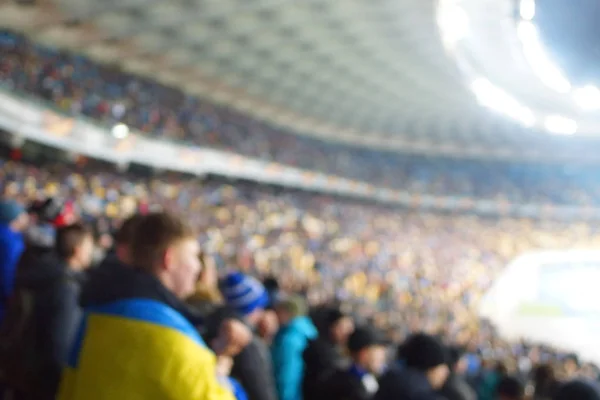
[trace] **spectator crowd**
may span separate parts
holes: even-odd
[[[226,107],[219,107],[154,82],[127,74],[114,67],[101,66],[84,57],[37,45],[24,37],[8,32],[0,32],[0,83],[6,88],[17,93],[35,96],[55,106],[63,113],[90,117],[109,127],[120,122],[132,127],[149,136],[185,142],[197,146],[207,146],[248,156],[368,182],[381,186],[406,190],[415,194],[423,193],[441,195],[478,197],[497,201],[524,202],[585,206],[597,206],[600,202],[599,168],[593,165],[536,164],[482,160],[457,160],[449,158],[391,153],[326,142],[293,134],[252,119]],[[595,145],[590,143],[584,146],[588,150]]]
[[[35,399],[195,399],[202,398],[266,400],[311,399],[526,399],[597,399],[598,369],[573,355],[536,343],[502,341],[492,326],[476,317],[480,298],[504,266],[520,253],[536,249],[596,248],[600,235],[591,224],[509,219],[495,220],[466,215],[424,214],[346,199],[212,178],[203,182],[176,176],[146,177],[132,173],[118,174],[92,164],[85,167],[5,161],[0,166],[0,248],[1,276],[0,381],[12,398]]]

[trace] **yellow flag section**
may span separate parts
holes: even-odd
[[[159,302],[143,299],[128,299],[89,309],[86,313],[70,355],[68,365],[63,375],[58,400],[141,400],[194,399],[234,400],[233,394],[219,383],[216,372],[216,358],[190,323],[175,310]]]

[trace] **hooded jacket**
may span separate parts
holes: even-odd
[[[272,347],[273,366],[275,373],[275,381],[280,400],[302,400],[302,382],[304,371],[303,353],[307,346],[309,341],[317,337],[317,331],[311,320],[306,317],[296,317],[286,326],[281,328],[275,337]]]
[[[233,400],[233,395],[225,381],[217,377],[215,356],[208,348],[190,321],[184,316],[186,307],[155,278],[147,273],[116,264],[110,264],[109,269],[92,274],[82,294],[81,301],[85,314],[69,355],[67,368],[63,374],[58,400],[100,400],[125,399],[131,400],[174,399],[182,400],[189,399]]]

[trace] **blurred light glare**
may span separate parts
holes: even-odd
[[[447,45],[453,46],[467,36],[469,29],[469,18],[465,10],[454,1],[450,0],[443,0],[439,2],[437,20],[443,41]]]
[[[478,100],[482,105],[495,111],[503,114],[519,122],[523,125],[529,127],[533,126],[536,121],[533,112],[528,108],[522,105],[507,93],[484,78],[477,78],[472,82],[471,87]]]
[[[112,128],[112,134],[115,138],[119,139],[123,139],[127,137],[129,133],[129,128],[126,124],[119,123]]]
[[[595,86],[590,85],[577,89],[573,92],[573,96],[576,103],[580,108],[586,111],[600,110],[600,90]]]
[[[524,55],[533,71],[545,85],[559,93],[568,93],[571,89],[571,84],[565,77],[558,67],[555,66],[546,53],[539,38],[537,29],[533,23],[528,21],[521,21],[518,25],[518,35],[522,43]]]
[[[550,132],[555,134],[568,135],[572,135],[576,133],[578,127],[576,121],[559,115],[552,115],[545,118],[544,125],[546,129]]]
[[[521,0],[520,5],[520,15],[523,20],[532,21],[535,16],[536,7],[535,6],[535,0]]]

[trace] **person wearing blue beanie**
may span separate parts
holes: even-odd
[[[28,216],[24,207],[14,200],[0,200],[0,322],[3,320],[8,299],[11,295],[13,290],[17,265],[22,254],[25,248],[25,244],[22,232],[26,229],[28,222]]]
[[[269,304],[269,295],[262,283],[255,278],[240,272],[232,272],[225,277],[221,284],[221,290],[228,306],[237,312],[246,319],[250,324],[255,325],[257,321],[253,317],[258,312],[263,311]]]
[[[247,394],[248,400],[277,400],[277,394],[270,351],[267,345],[256,333],[251,342],[235,357],[231,373],[232,378],[238,380]],[[254,331],[262,319],[269,304],[269,294],[261,282],[255,278],[240,272],[231,272],[220,281],[220,288],[228,309]]]

